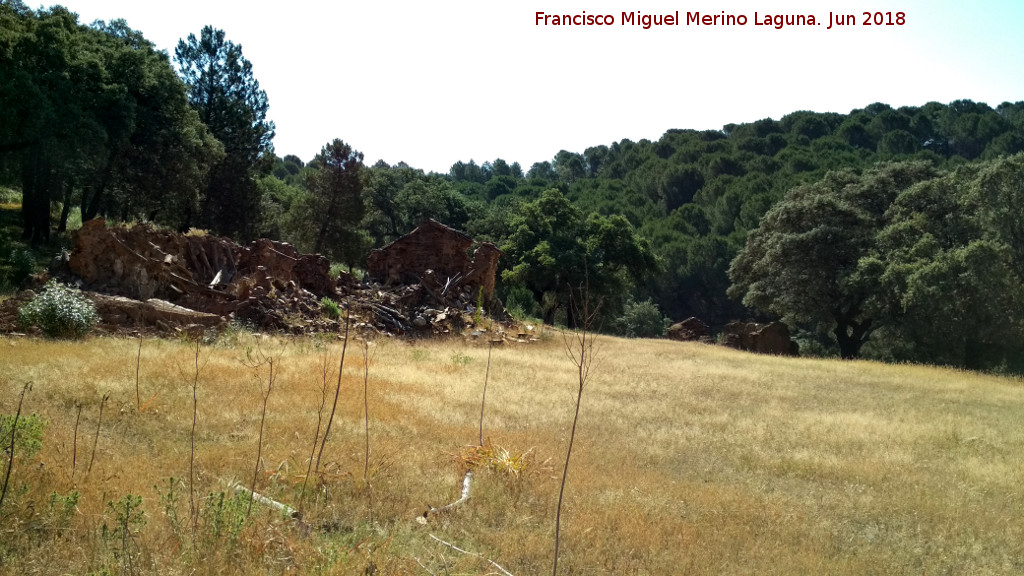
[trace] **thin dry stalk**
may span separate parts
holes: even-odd
[[[262,403],[262,410],[258,440],[258,446],[250,492],[255,495],[259,468],[262,455],[262,445],[268,401],[273,388],[274,380],[274,364],[277,359],[272,355],[265,355],[257,342],[257,347],[255,353],[247,349],[247,361],[257,376],[262,366],[267,365],[269,369],[268,383],[264,393],[261,389]],[[250,516],[254,498],[250,498],[246,513],[246,518]]]
[[[141,413],[140,385],[140,381],[139,374],[140,376],[141,353],[143,341],[143,336],[140,332],[136,369],[136,378],[135,387],[137,402],[137,410]]]
[[[491,354],[493,349],[494,341],[489,339],[488,346],[488,351],[487,366],[485,372],[485,380],[482,397],[481,406],[479,426],[479,446],[484,446],[483,437],[483,426],[486,397],[491,361]]]
[[[24,397],[27,391],[31,390],[32,382],[30,381],[24,384],[23,389],[20,395],[18,406],[12,426],[11,433],[11,442],[9,448],[9,459],[2,488],[0,492],[0,508],[2,508],[3,501],[7,493],[10,475],[13,467],[13,461],[15,453],[15,442],[17,434],[17,427],[23,404]]]
[[[368,386],[368,370],[370,361],[369,342],[364,339],[363,344],[364,378],[364,420],[365,452],[363,478],[363,482],[367,490],[369,516],[371,526],[373,523],[373,507],[372,490],[369,484],[370,439],[369,432]]]
[[[575,410],[563,472],[561,480],[556,514],[555,543],[553,569],[552,576],[557,576],[557,572],[560,544],[560,524],[564,493],[579,416],[583,392],[590,377],[594,359],[595,336],[591,331],[596,318],[600,303],[591,311],[589,297],[589,286],[588,281],[580,291],[582,296],[582,307],[573,297],[573,290],[569,290],[569,304],[574,314],[580,321],[571,336],[563,332],[563,338],[566,354],[577,368],[578,382]]]
[[[73,447],[72,468],[71,479],[73,485],[74,483],[74,478],[76,470],[77,460],[77,439],[80,420],[83,407],[81,403],[78,403],[76,407],[76,419],[73,436]]]
[[[300,512],[304,502],[304,494],[312,468],[317,446],[319,441],[323,418],[323,414],[326,404],[328,389],[328,382],[330,374],[329,350],[325,350],[321,356],[319,365],[321,378],[320,398],[320,402],[317,413],[317,424],[312,445],[306,473],[304,478],[299,500]]]
[[[201,368],[200,363],[201,341],[201,337],[197,337],[195,341],[194,364],[194,370],[190,386],[192,391],[193,407],[193,416],[190,437],[189,482],[190,519],[191,521],[193,548],[196,544],[196,535],[198,528],[198,509],[195,502],[194,475],[195,447],[195,442],[198,413],[198,380]]]
[[[349,337],[351,302],[346,307],[344,339],[337,377],[337,384],[331,412],[329,416],[314,468],[314,473],[318,472],[324,448],[328,439],[336,409],[340,391],[344,361]]]
[[[109,394],[104,394],[101,400],[97,425],[89,464],[86,473],[87,478],[91,472],[95,457],[98,443],[98,439],[101,429],[103,412],[105,404],[109,398]]]

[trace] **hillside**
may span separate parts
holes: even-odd
[[[496,454],[506,448],[510,467],[477,467],[469,502],[421,523],[427,502],[437,508],[460,497],[463,467],[477,442],[487,346],[458,340],[405,343],[387,339],[373,342],[368,373],[369,490],[364,482],[363,347],[355,339],[348,348],[336,418],[319,469],[300,500],[321,402],[320,353],[329,352],[328,369],[336,369],[341,343],[321,339],[284,341],[231,332],[200,349],[198,380],[194,347],[180,341],[143,341],[136,400],[137,341],[95,337],[76,344],[23,338],[0,338],[0,407],[13,416],[24,384],[31,381],[21,414],[41,414],[46,422],[39,455],[16,459],[1,514],[0,571],[11,574],[54,573],[342,573],[415,574],[498,573],[485,559],[454,551],[430,536],[483,556],[517,576],[550,572],[556,499],[574,402],[574,374],[558,334],[549,330],[538,344],[493,349],[483,433]],[[1021,573],[1024,554],[1023,488],[1017,478],[1024,456],[1024,391],[1019,380],[918,366],[758,356],[706,345],[600,337],[596,373],[585,391],[563,513],[561,572],[567,574],[868,574]],[[252,482],[268,367],[255,371],[242,363],[255,347],[278,358],[267,408],[256,491],[303,510],[307,530],[257,504],[244,524],[245,501],[232,501],[228,481]],[[193,381],[197,383],[194,478],[198,523],[193,533],[188,492]],[[327,412],[333,399],[335,376],[327,375]],[[124,513],[128,495],[141,496],[141,506]],[[82,493],[74,506],[62,498],[75,490]]]

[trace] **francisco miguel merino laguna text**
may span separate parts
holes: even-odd
[[[588,14],[584,11],[578,14],[550,14],[539,11],[535,13],[535,26],[612,26],[616,24],[639,26],[647,30],[654,26],[678,26],[681,22],[688,26],[692,25],[715,26],[744,26],[748,24],[748,17],[743,14],[726,14],[725,10],[718,14],[702,14],[698,12],[685,12],[685,19],[681,20],[679,11],[667,14],[644,14],[640,11],[632,12],[622,12],[618,21],[613,14]],[[822,24],[812,14],[760,14],[755,11],[751,22],[757,26],[769,26],[780,29],[786,26],[816,26]],[[905,12],[864,12],[864,20],[860,25],[905,25]],[[829,12],[827,29],[837,26],[853,26],[858,24],[858,18],[853,14],[837,14]]]

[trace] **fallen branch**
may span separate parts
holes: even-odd
[[[468,501],[470,497],[470,489],[472,474],[472,470],[467,471],[463,481],[463,487],[461,497],[456,501],[436,509],[428,503],[428,511],[423,515],[425,517],[432,513],[436,514],[448,511]]]
[[[248,493],[251,497],[252,501],[258,502],[264,505],[280,511],[284,514],[291,518],[299,520],[300,518],[298,511],[290,506],[262,495],[238,483],[234,483],[234,488],[236,492]]]
[[[449,547],[454,550],[463,554],[471,555],[486,561],[497,569],[503,574],[507,576],[514,576],[498,564],[480,554],[464,550],[450,543],[438,538],[432,534],[428,534],[432,539]]]

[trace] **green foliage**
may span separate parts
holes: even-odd
[[[884,222],[885,212],[898,194],[915,183],[935,177],[935,171],[923,163],[883,165],[859,175],[851,171],[829,173],[821,182],[793,189],[765,215],[758,228],[749,235],[745,246],[733,262],[729,271],[733,283],[728,293],[750,307],[778,316],[791,325],[804,325],[817,332],[833,334],[844,358],[856,357],[876,325],[869,301],[877,294],[877,285],[866,281],[856,268],[859,260],[868,255]]]
[[[453,367],[460,368],[467,366],[472,360],[472,358],[460,352],[456,352],[452,354],[450,361]]]
[[[305,173],[307,192],[297,197],[290,208],[286,228],[295,240],[307,249],[352,266],[360,264],[364,259],[370,244],[369,236],[359,226],[365,212],[362,195],[363,183],[363,155],[341,140],[337,138],[323,147],[322,151],[309,164],[310,169]]]
[[[116,503],[112,501],[108,502],[107,509],[113,515],[110,526],[105,518],[101,534],[104,542],[113,552],[115,559],[122,566],[122,573],[131,574],[137,573],[138,568],[136,561],[141,552],[136,538],[146,524],[145,512],[141,509],[142,497],[137,495],[128,494]]]
[[[339,305],[331,299],[325,296],[320,301],[322,311],[327,318],[338,319],[341,317],[341,311]]]
[[[82,206],[84,220],[103,214],[115,214],[121,218],[148,216],[173,222],[198,199],[198,188],[211,161],[215,161],[221,150],[188,104],[183,84],[171,67],[166,55],[121,20],[81,25],[74,14],[61,7],[34,11],[0,3],[4,78],[0,85],[0,173],[17,173],[22,194],[23,235],[35,245],[50,240],[50,202]],[[69,212],[64,210],[59,228],[63,231]]]
[[[876,251],[858,266],[866,282],[879,286],[880,297],[875,301],[877,313],[887,319],[886,347],[876,352],[882,358],[946,364],[978,369],[1024,370],[1024,317],[1019,310],[1024,309],[1024,233],[1019,211],[1024,205],[1024,154],[979,165],[965,166],[955,172],[917,185],[898,196],[889,211],[889,224],[879,233]]]
[[[615,328],[618,333],[629,338],[647,338],[660,337],[664,335],[670,323],[669,319],[663,316],[657,305],[651,299],[639,302],[629,302],[625,305],[623,314],[615,320]]]
[[[535,300],[531,291],[522,285],[512,285],[505,288],[506,295],[504,302],[506,308],[513,317],[522,320],[528,318],[536,318],[540,312],[538,304]]]
[[[56,338],[79,338],[87,334],[100,319],[93,304],[76,290],[51,280],[38,295],[27,304],[19,309],[19,321],[24,326],[37,326],[48,336]]]
[[[21,192],[4,186],[0,186],[0,204],[20,204],[22,199]]]
[[[0,414],[0,448],[9,460],[12,434],[16,434],[14,441],[14,449],[15,455],[21,458],[30,458],[39,452],[42,447],[42,441],[46,423],[42,416],[35,414],[20,416],[17,421],[17,431],[14,427],[15,415]]]
[[[270,172],[274,161],[272,142],[275,125],[266,118],[269,105],[267,97],[253,74],[252,65],[242,54],[242,47],[228,40],[224,31],[205,25],[198,38],[193,34],[178,43],[173,56],[188,89],[188,100],[199,113],[199,117],[223,147],[224,157],[212,167],[206,182],[198,224],[222,234],[248,239],[254,237],[262,223],[263,198],[256,179]]]
[[[547,295],[554,300],[543,309],[545,323],[553,323],[558,309],[566,310],[568,327],[574,327],[576,321],[568,305],[569,290],[587,283],[592,297],[596,300],[604,298],[613,299],[628,293],[628,286],[639,284],[658,269],[658,264],[647,243],[622,216],[603,216],[592,214],[586,218],[557,188],[544,191],[539,200],[523,205],[521,214],[512,221],[513,234],[502,248],[512,267],[501,274],[503,282],[522,285],[529,289],[539,301]]]
[[[35,256],[30,249],[22,247],[12,249],[10,258],[11,270],[10,282],[16,286],[21,284],[30,275],[36,270],[36,265]]]
[[[178,511],[182,497],[183,486],[180,479],[169,477],[167,483],[167,489],[165,492],[160,485],[154,485],[154,489],[159,496],[161,506],[163,507],[164,515],[168,522],[171,533],[180,540],[184,534],[183,526]]]
[[[200,523],[204,544],[210,551],[216,551],[226,544],[229,553],[234,552],[239,537],[246,524],[248,518],[246,512],[251,498],[247,495],[238,492],[228,495],[223,492],[217,492],[208,494],[200,514]]]

